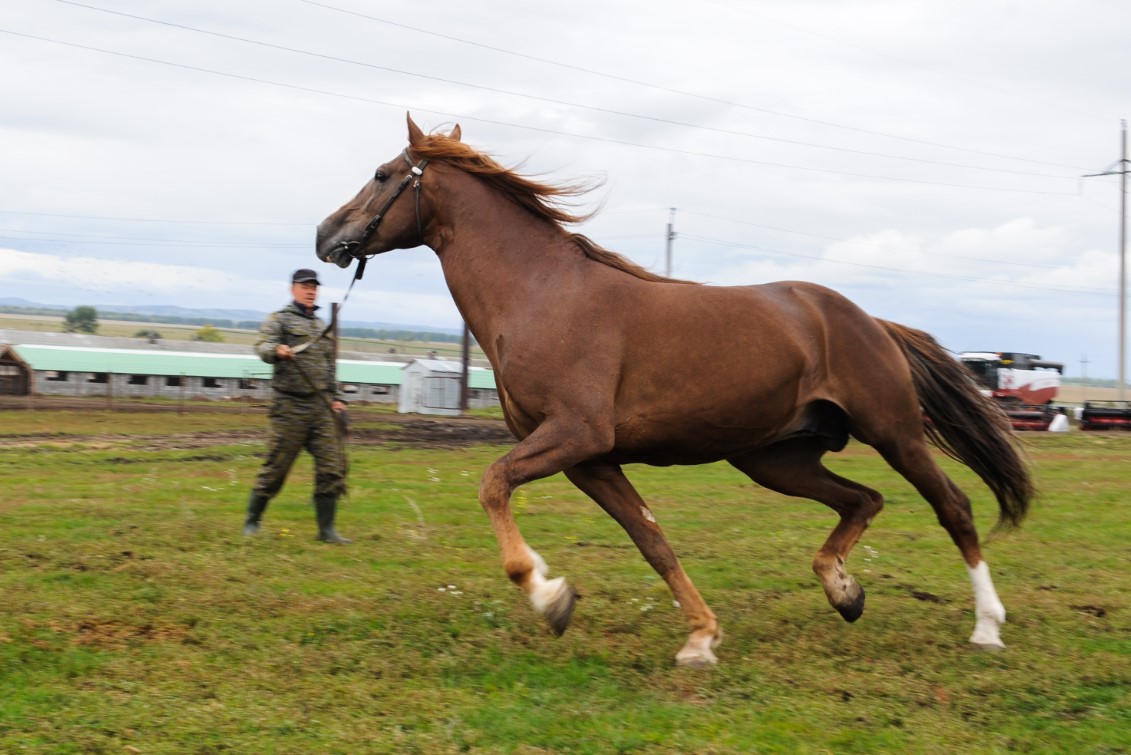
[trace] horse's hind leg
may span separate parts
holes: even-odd
[[[909,481],[934,509],[938,520],[962,553],[974,589],[976,625],[969,642],[983,648],[992,649],[1005,648],[1000,636],[1000,629],[1005,620],[1005,610],[994,588],[988,567],[982,555],[969,499],[945,474],[935,461],[926,443],[922,441],[876,445],[877,449],[889,464]]]
[[[846,570],[845,565],[850,552],[870,523],[883,507],[883,498],[878,492],[830,472],[819,461],[827,449],[819,438],[794,438],[727,461],[762,486],[787,495],[808,498],[827,505],[839,514],[840,520],[813,560],[813,569],[820,580],[830,604],[849,622],[855,621],[863,613],[865,600],[864,590]]]
[[[565,470],[566,477],[596,502],[627,532],[647,561],[666,582],[687,619],[690,627],[690,637],[676,656],[676,664],[687,666],[710,666],[717,662],[712,649],[721,641],[722,634],[715,616],[681,567],[677,557],[647,506],[618,466],[586,464]]]

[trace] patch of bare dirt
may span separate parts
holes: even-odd
[[[148,623],[141,625],[134,625],[115,620],[86,619],[67,625],[56,624],[51,627],[53,631],[69,635],[80,645],[99,647],[120,648],[135,642],[162,641],[182,642],[188,634],[188,628],[181,625]]]
[[[450,448],[486,444],[505,444],[514,442],[514,438],[503,421],[453,418],[447,419],[423,419],[416,417],[397,423],[392,427],[368,428],[364,427],[351,429],[350,445],[380,445],[389,443],[437,448]]]
[[[351,428],[348,442],[350,446],[394,445],[439,448],[454,448],[485,444],[510,444],[515,440],[503,421],[483,418],[451,417],[424,418],[418,415],[382,415],[361,416]],[[201,449],[218,446],[262,443],[266,438],[266,433],[265,429],[200,431],[159,435],[91,434],[73,434],[58,432],[9,435],[4,437],[4,445],[9,448],[65,447],[80,444],[89,449],[104,449],[125,445],[148,451]]]

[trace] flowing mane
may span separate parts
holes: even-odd
[[[560,225],[581,223],[595,215],[596,211],[582,214],[573,212],[562,199],[582,196],[597,187],[598,183],[569,183],[553,184],[536,181],[502,165],[493,158],[456,139],[434,132],[412,146],[412,151],[417,157],[448,164],[479,177],[516,203],[542,218]],[[620,254],[604,248],[582,234],[571,233],[570,237],[580,248],[586,257],[644,280],[658,282],[693,283],[659,275],[649,271]]]
[[[571,238],[582,250],[586,257],[606,265],[620,270],[647,281],[700,285],[695,282],[670,278],[653,273],[638,265],[619,253],[613,252],[602,247],[584,235],[571,233]]]

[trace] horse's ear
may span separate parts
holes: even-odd
[[[411,116],[411,114],[407,114],[407,119],[409,143],[410,145],[415,145],[424,140],[425,136],[422,130],[416,125]]]
[[[455,141],[460,141],[462,133],[459,124],[457,123],[452,130],[449,135],[450,138]]]

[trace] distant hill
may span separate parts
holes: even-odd
[[[166,305],[101,305],[96,308],[101,319],[178,324],[210,324],[220,327],[247,328],[257,328],[268,313],[253,310],[203,308],[197,309]],[[454,337],[462,337],[462,330],[458,329],[398,323],[367,322],[343,320],[339,326],[344,329],[391,332],[431,333]],[[21,314],[60,315],[74,308],[61,305],[43,304],[16,297],[0,297],[0,312],[12,312]]]
[[[22,309],[40,309],[56,311],[65,311],[71,308],[58,305],[53,305],[41,304],[29,301],[25,299],[14,297],[0,297],[0,306],[7,307],[12,307]]]

